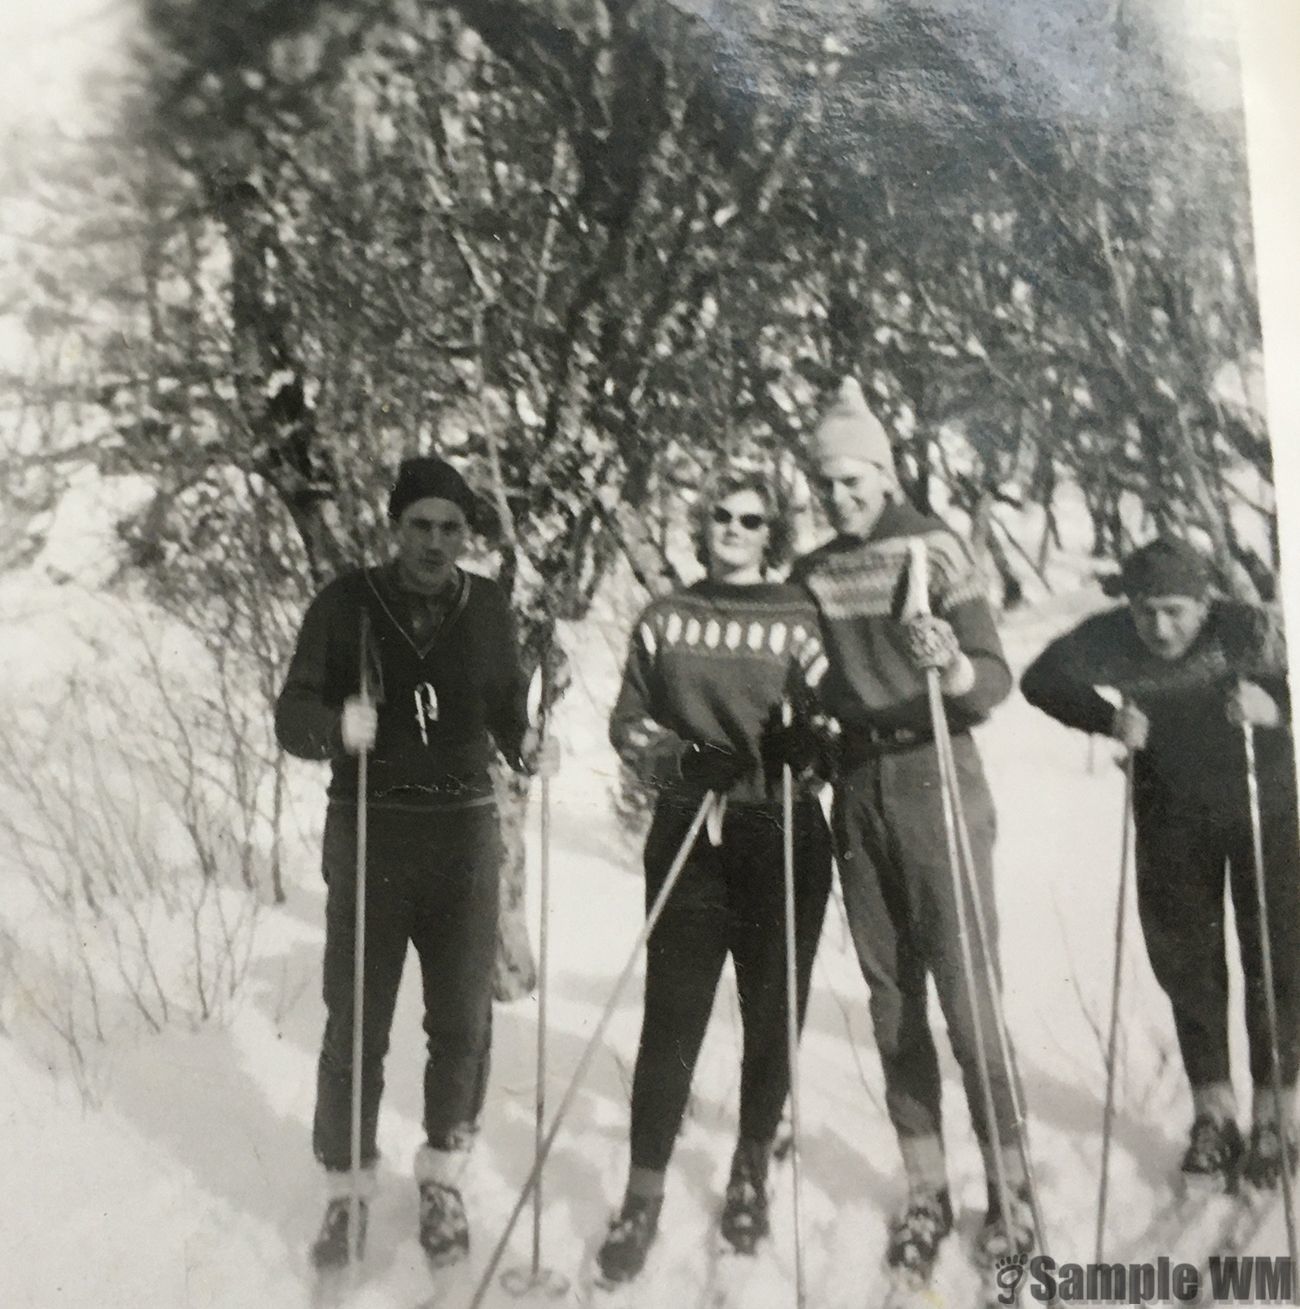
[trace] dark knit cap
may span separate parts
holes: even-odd
[[[1126,597],[1175,596],[1202,598],[1213,584],[1214,570],[1211,561],[1187,542],[1173,538],[1161,537],[1129,554],[1121,564],[1121,588]]]
[[[425,456],[406,459],[402,463],[388,502],[388,514],[391,519],[397,520],[408,506],[423,498],[434,497],[446,500],[460,507],[468,520],[472,520],[475,501],[474,495],[460,473],[448,463],[438,458]]]

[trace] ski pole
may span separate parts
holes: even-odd
[[[951,748],[938,668],[925,669],[932,732],[935,742],[945,834],[957,919],[958,940],[965,983],[970,1003],[978,1075],[980,1080],[996,1190],[999,1198],[1004,1231],[1010,1247],[1010,1190],[1006,1176],[995,1109],[985,1032],[977,1001],[977,985],[966,907],[966,891],[958,842],[955,800],[957,790],[948,768]],[[909,541],[909,562],[907,612],[910,616],[931,614],[925,539],[916,536]],[[978,897],[972,887],[972,897],[978,910]]]
[[[1253,866],[1261,947],[1261,961],[1272,1058],[1272,1086],[1276,1121],[1282,1152],[1279,1186],[1282,1192],[1289,1253],[1292,1270],[1300,1268],[1300,1261],[1297,1257],[1297,1235],[1290,1169],[1290,1125],[1285,1121],[1280,1052],[1280,1038],[1266,890],[1262,823],[1254,729],[1251,721],[1243,721],[1242,727],[1251,829]],[[1300,1303],[1300,1287],[1293,1287],[1293,1303]]]
[[[794,863],[794,789],[792,768],[787,761],[782,767],[783,841],[787,1014],[787,1048],[791,1125],[790,1145],[796,1302],[798,1309],[804,1309],[806,1302],[801,1223],[801,1160],[800,1111],[798,1071],[799,1025],[797,982]],[[793,717],[791,703],[787,700],[782,703],[782,721],[787,728],[791,725]]]
[[[1105,1225],[1108,1198],[1110,1149],[1113,1126],[1116,1064],[1127,906],[1134,795],[1134,752],[1130,750],[1125,761],[1125,790],[1121,836],[1120,874],[1115,919],[1115,940],[1110,1012],[1106,1059],[1106,1086],[1104,1107],[1095,1248],[1095,1262],[1099,1265],[1103,1262]]]
[[[349,1197],[348,1260],[355,1269],[361,1260],[361,1208],[362,1168],[361,1151],[363,1039],[364,1029],[366,898],[367,878],[368,750],[364,748],[358,752],[357,767],[356,881],[355,892],[352,1052],[350,1119],[351,1171]],[[369,628],[368,613],[363,607],[360,618],[359,698],[362,704],[369,706]]]
[[[976,932],[976,941],[982,957],[993,1013],[1000,1058],[1008,1077],[1008,1090],[1018,1154],[1024,1172],[1037,1246],[1040,1253],[1047,1254],[1049,1244],[1030,1143],[1028,1122],[1018,1078],[1017,1064],[1001,999],[999,982],[993,966],[992,938],[974,880],[975,862],[951,742],[945,718],[943,750],[953,801],[959,842],[966,870]],[[1054,1295],[1046,1303],[1057,1304]]]
[[[541,1154],[546,1107],[548,963],[549,959],[550,839],[551,802],[549,774],[544,770],[540,776],[539,823],[538,1025],[536,1047],[535,1132],[534,1159]],[[541,1238],[543,1203],[543,1174],[539,1167],[533,1193],[532,1255],[530,1269],[508,1269],[502,1276],[502,1285],[517,1298],[540,1288],[552,1299],[567,1293],[569,1282],[563,1275],[541,1265]],[[529,693],[529,721],[537,729],[539,749],[545,744],[549,707],[546,662],[544,657],[533,678]]]
[[[469,1309],[478,1309],[493,1278],[511,1234],[540,1177],[541,1171],[576,1096],[577,1091],[600,1044],[628,982],[632,976],[642,948],[648,940],[685,866],[700,831],[717,797],[710,790],[704,796],[692,820],[620,974],[573,1073],[549,1128],[541,1141],[531,1170],[520,1192],[502,1233],[475,1290]]]

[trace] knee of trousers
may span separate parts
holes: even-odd
[[[977,968],[974,994],[970,991],[963,976],[956,992],[943,1007],[948,1026],[950,1043],[958,1063],[964,1068],[975,1067],[979,1057],[980,1036],[991,1073],[995,1079],[1002,1079],[1004,1074],[998,1054],[998,1005],[993,986],[982,971]]]
[[[1182,939],[1176,925],[1161,917],[1140,915],[1148,959],[1157,982],[1178,1009],[1199,1005],[1207,991],[1217,993],[1220,984],[1214,978],[1215,966],[1198,952],[1189,949],[1189,943]]]
[[[352,1046],[352,1029],[350,1021],[331,1021],[327,1023],[321,1051],[321,1061],[329,1070],[340,1070],[346,1073],[351,1069],[353,1053]],[[363,1031],[362,1059],[367,1073],[377,1072],[382,1066],[389,1049],[389,1033],[385,1031]]]
[[[872,988],[869,999],[869,1008],[877,1047],[882,1060],[896,1060],[929,1039],[925,997],[908,996],[896,987],[878,985]],[[923,1031],[925,1039],[918,1039]]]
[[[427,1051],[431,1058],[477,1059],[489,1050],[491,1042],[491,1025],[489,1020],[458,1025],[442,1025],[428,1026],[425,1030]]]

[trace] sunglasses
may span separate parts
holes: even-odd
[[[726,526],[736,522],[747,531],[756,531],[765,526],[767,521],[764,515],[759,513],[747,513],[735,514],[723,507],[715,507],[711,514],[711,520],[715,525]]]

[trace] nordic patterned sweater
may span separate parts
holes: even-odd
[[[730,750],[753,761],[749,774],[733,787],[728,798],[739,803],[762,803],[774,799],[765,783],[761,759],[761,738],[785,696],[806,709],[826,669],[815,610],[802,590],[783,583],[732,584],[706,580],[649,604],[635,623],[620,691],[610,719],[610,739],[622,759],[644,782],[671,793],[683,793],[679,762],[689,743],[709,744]]]
[[[1279,615],[1267,608],[1216,598],[1196,641],[1182,657],[1167,662],[1143,644],[1126,604],[1094,615],[1048,645],[1024,673],[1020,686],[1027,700],[1063,724],[1091,733],[1110,734],[1116,707],[1098,692],[1099,686],[1113,689],[1145,713],[1151,723],[1147,746],[1135,755],[1135,781],[1144,791],[1155,787],[1192,808],[1239,810],[1245,798],[1243,733],[1226,716],[1226,697],[1235,679],[1247,678],[1260,684],[1278,702],[1284,724],[1289,718],[1285,643]],[[1293,788],[1289,732],[1284,727],[1255,733],[1263,788],[1288,797]]]
[[[520,669],[514,623],[501,589],[489,579],[459,571],[445,611],[428,621],[427,602],[401,589],[392,564],[343,574],[319,593],[307,611],[276,710],[276,736],[283,749],[300,758],[332,761],[330,801],[356,801],[357,759],[344,751],[341,734],[342,704],[359,691],[362,614],[368,616],[369,689],[378,711],[378,734],[368,762],[368,798],[380,808],[446,808],[489,802],[494,792],[489,769],[497,748],[516,769],[527,722],[527,684]]]
[[[909,541],[918,535],[926,540],[932,610],[951,624],[960,647],[974,666],[975,684],[963,695],[945,697],[952,731],[962,731],[983,720],[1011,692],[1012,680],[987,597],[985,579],[962,542],[939,520],[904,502],[888,502],[867,539],[840,536],[796,562],[790,578],[809,590],[818,607],[830,668],[819,692],[823,707],[846,729],[908,730],[927,735],[931,729],[925,677],[910,657],[902,621],[909,580]]]

